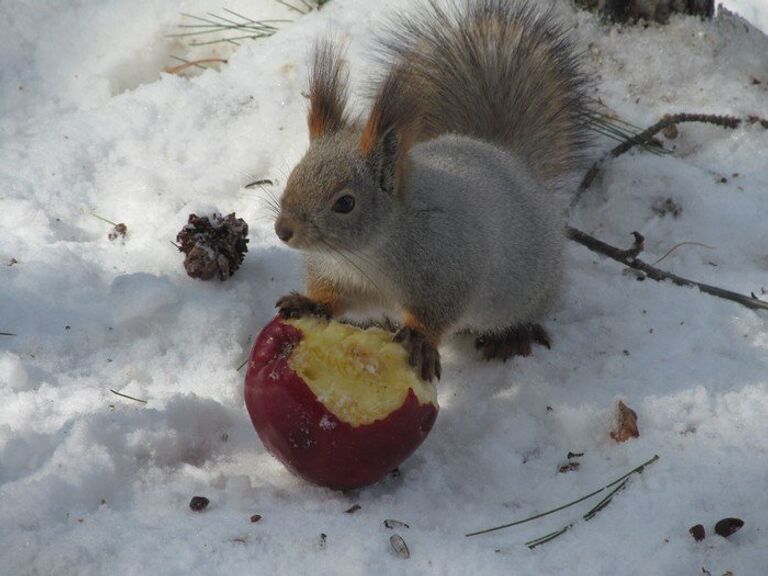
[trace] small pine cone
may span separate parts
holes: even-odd
[[[248,224],[242,219],[236,218],[234,212],[225,217],[215,213],[209,217],[191,214],[186,225],[182,229],[177,236],[180,251],[185,254],[184,266],[189,276],[205,280],[209,280],[218,274],[222,281],[233,275],[243,261],[247,248]]]

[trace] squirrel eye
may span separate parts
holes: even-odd
[[[338,213],[345,214],[349,213],[354,209],[355,205],[355,200],[353,196],[349,195],[343,195],[336,200],[332,208],[333,211]]]

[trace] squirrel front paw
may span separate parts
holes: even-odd
[[[279,310],[280,315],[284,318],[288,319],[293,318],[299,318],[309,316],[315,316],[330,319],[332,315],[326,304],[314,301],[303,295],[296,292],[291,293],[282,297],[277,301],[276,306]]]
[[[418,369],[423,380],[430,381],[435,377],[439,380],[441,376],[441,369],[439,353],[435,346],[422,332],[410,327],[402,327],[395,335],[393,340],[402,344],[408,353],[408,361],[410,365]]]

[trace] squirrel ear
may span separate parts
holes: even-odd
[[[408,86],[408,70],[403,67],[393,67],[383,81],[373,104],[371,112],[362,133],[359,143],[361,151],[376,181],[383,190],[390,193],[398,193],[407,162],[407,155],[417,137],[420,111],[417,99],[412,97]]]
[[[343,70],[342,51],[332,41],[326,40],[318,43],[315,47],[310,76],[309,96],[310,104],[308,123],[310,139],[313,140],[327,134],[338,131],[348,124],[348,119],[346,114],[348,74]]]
[[[398,190],[399,180],[402,171],[401,166],[402,161],[400,152],[401,140],[395,128],[390,128],[383,134],[369,151],[363,150],[366,162],[373,175],[376,182],[383,191],[393,194]]]

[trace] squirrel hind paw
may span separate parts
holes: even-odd
[[[285,319],[298,318],[310,316],[320,317],[330,319],[331,315],[327,307],[323,304],[312,300],[306,296],[293,292],[282,297],[277,301],[276,306],[279,310],[280,315]]]
[[[393,341],[401,343],[408,353],[408,364],[415,368],[423,380],[427,381],[431,381],[435,378],[440,381],[441,375],[441,368],[439,352],[434,344],[421,332],[411,327],[402,327],[394,336]]]
[[[475,344],[485,360],[492,360],[496,359],[504,361],[514,356],[528,356],[532,354],[532,344],[538,344],[547,348],[551,349],[551,340],[545,329],[540,324],[528,323],[511,327],[500,333],[490,333],[477,337]]]

